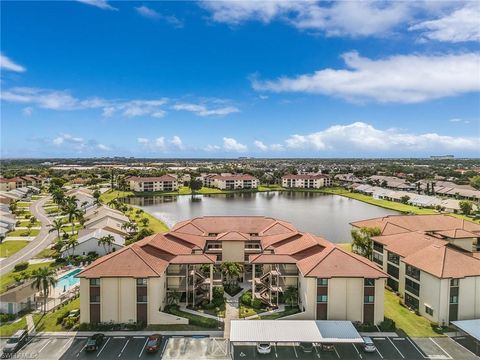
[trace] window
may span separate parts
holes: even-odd
[[[427,305],[425,305],[425,312],[431,316],[433,316],[433,309]]]
[[[414,309],[417,310],[419,309],[419,300],[415,298],[407,293],[405,295],[405,302],[406,306]]]
[[[373,249],[378,252],[383,253],[383,245],[376,242],[373,242]]]
[[[450,304],[458,304],[458,295],[451,295],[450,298]]]
[[[393,263],[397,265],[399,264],[399,256],[393,253],[389,252],[388,253],[388,261]]]
[[[450,282],[450,286],[453,287],[458,287],[459,285],[459,279],[451,279]]]
[[[379,254],[375,252],[373,252],[373,261],[378,264],[381,265],[383,265],[383,255]]]
[[[137,303],[146,303],[147,301],[147,295],[137,295]]]
[[[147,284],[147,279],[145,278],[137,278],[136,281],[137,286],[146,286]]]
[[[400,278],[399,277],[399,271],[398,267],[394,266],[395,265],[388,264],[387,267],[387,272],[388,274],[396,279]]]
[[[100,286],[100,279],[98,278],[94,278],[96,279],[90,279],[90,286]]]
[[[419,269],[414,267],[410,265],[406,265],[406,275],[407,275],[417,280],[420,280],[420,271]]]
[[[317,286],[328,286],[328,279],[324,278],[318,278],[317,281]]]
[[[99,303],[100,301],[100,295],[90,295],[90,303]]]
[[[374,299],[375,299],[374,295],[366,295],[368,296],[364,296],[364,302],[365,304],[369,304],[374,303]]]
[[[375,279],[369,278],[365,278],[364,281],[364,286],[375,286]]]
[[[405,290],[417,296],[419,296],[420,284],[407,278],[405,280]]]
[[[327,303],[328,301],[328,295],[317,295],[317,303]]]

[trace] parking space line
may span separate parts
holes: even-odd
[[[338,352],[337,351],[336,347],[334,345],[334,350],[338,358],[340,359],[340,356]]]
[[[443,353],[446,354],[449,359],[453,359],[448,352],[441,347],[435,340],[432,340],[434,339],[430,337],[429,339],[439,348],[443,351],[441,352],[445,352]]]
[[[60,350],[63,355],[63,349],[64,351],[67,347],[67,346],[71,345],[71,342],[72,344],[74,339],[73,337],[69,339],[61,349],[62,350]]]
[[[130,340],[131,339],[127,339],[127,340],[121,351],[118,356],[119,357],[121,357],[122,354],[128,344]]]
[[[143,339],[146,337],[144,336],[133,336],[133,339]]]
[[[295,343],[293,343],[293,347],[295,354],[296,358],[298,358],[298,353],[297,355],[296,347]]]
[[[389,337],[387,337],[387,338],[394,347],[396,349],[403,359],[405,358],[403,354],[401,352]]]
[[[375,347],[378,354],[379,354],[382,359],[384,359],[383,355],[382,355],[378,349],[378,347]]]
[[[111,338],[109,337],[101,349],[97,355],[98,358],[102,352],[110,340]]]
[[[116,336],[112,338],[116,339],[125,339],[125,337],[123,336]]]
[[[420,354],[423,358],[429,358],[423,354],[417,346],[409,337],[406,337],[406,338],[412,345]]]
[[[78,353],[77,356],[78,358],[80,356],[81,352],[85,349],[87,345],[85,344]]]
[[[276,343],[272,344],[274,345],[275,354],[276,358],[278,358],[277,347],[276,348]]]
[[[42,346],[42,348],[38,350],[38,354],[39,353],[52,341],[52,339],[48,339],[48,341],[44,344],[46,345]]]
[[[148,341],[148,336],[140,352],[138,357],[140,358],[146,346]]]
[[[320,354],[318,350],[316,345],[314,343],[313,345],[314,347],[318,358],[320,358]]]
[[[363,358],[358,349],[356,345],[352,343],[352,345],[356,351],[360,358],[360,359],[364,359]]]

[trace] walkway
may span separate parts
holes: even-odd
[[[243,288],[240,292],[233,297],[225,293],[226,302],[226,306],[224,322],[224,338],[229,339],[230,333],[231,320],[239,319],[239,298],[247,291],[251,290],[251,283],[242,283],[238,284]]]
[[[29,209],[36,218],[42,223],[42,227],[39,233],[29,244],[19,251],[6,259],[2,260],[0,271],[3,274],[13,270],[15,264],[23,261],[27,261],[51,244],[56,235],[53,233],[48,233],[49,230],[48,225],[50,225],[52,221],[47,215],[42,206],[50,199],[49,195],[37,201],[33,202]]]

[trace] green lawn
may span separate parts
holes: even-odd
[[[57,324],[57,318],[66,312],[76,309],[80,309],[80,298],[77,298],[64,306],[55,311],[51,313],[44,314],[34,314],[33,317],[37,332],[50,331],[66,331],[63,329],[61,324]]]
[[[266,315],[262,316],[261,317],[262,320],[273,320],[298,313],[300,311],[298,307],[286,307],[286,309],[284,311]]]
[[[30,231],[27,229],[22,229],[18,230],[15,230],[11,231],[6,234],[7,237],[11,236],[11,237],[15,236],[16,237],[21,236],[25,236],[29,237],[32,236],[36,236],[39,234],[40,230],[38,229],[31,229]]]
[[[389,290],[385,290],[384,312],[384,316],[395,321],[397,329],[403,330],[408,336],[415,337],[422,337],[443,336],[433,331],[431,325],[432,323],[425,318],[416,314],[405,307],[399,304],[400,298],[395,294]]]
[[[239,317],[242,318],[243,318],[255,315],[262,312],[266,311],[266,309],[254,309],[253,307],[247,306],[243,304],[240,304],[239,309]]]
[[[20,201],[16,202],[18,208],[27,208],[33,203],[29,202]]]
[[[30,224],[32,223],[28,220],[22,220],[24,221],[20,221],[18,226],[21,227],[26,227]],[[35,227],[41,226],[41,222],[38,221],[38,220],[32,225]]]
[[[3,274],[0,278],[0,293],[6,292],[5,291],[7,287],[7,286],[12,284],[16,282],[15,281],[14,276],[20,273],[21,272],[16,272],[12,271],[5,274]],[[54,262],[48,262],[46,263],[36,264],[32,264],[25,270],[23,271],[28,274],[29,274],[34,270],[43,267],[49,266]]]
[[[193,325],[195,326],[202,327],[203,329],[207,328],[211,329],[214,328],[218,328],[222,327],[222,323],[214,319],[185,312],[179,309],[178,306],[170,306],[164,310],[165,312],[188,319],[189,321],[189,325]]]
[[[0,325],[0,334],[5,337],[13,335],[16,331],[26,329],[27,327],[26,320],[25,316],[20,319],[21,320]]]
[[[8,257],[19,251],[26,246],[29,242],[30,241],[26,241],[20,240],[22,241],[5,241],[0,244],[0,257],[4,257],[2,258]]]
[[[101,193],[100,199],[103,203],[107,204],[114,199],[131,196],[135,195],[134,194],[134,193],[130,191],[120,191],[114,190],[116,191],[108,191],[102,194]]]
[[[39,259],[42,258],[51,258],[55,257],[58,253],[56,250],[48,248],[47,248],[45,249],[44,249],[33,258]]]

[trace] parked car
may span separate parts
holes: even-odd
[[[271,344],[269,343],[258,343],[257,346],[257,352],[260,354],[267,354],[271,353]]]
[[[300,349],[305,353],[312,353],[314,348],[313,343],[307,342],[301,342],[299,345]]]
[[[161,343],[162,339],[162,336],[158,334],[152,334],[154,335],[149,336],[148,341],[146,347],[146,351],[150,353],[152,353],[157,352],[160,348]]]
[[[1,357],[3,357],[11,355],[15,353],[27,342],[28,338],[28,332],[25,330],[18,330],[15,334],[8,339],[3,349],[3,354],[5,355]]]
[[[372,339],[369,337],[363,337],[363,340],[364,342],[362,346],[363,346],[363,351],[369,353],[375,352],[376,350],[375,344],[374,344]]]
[[[85,351],[95,351],[100,347],[103,342],[105,337],[104,334],[100,333],[97,333],[88,338],[85,349]]]
[[[321,350],[327,352],[331,352],[335,350],[334,347],[334,345],[330,343],[323,343],[321,347]]]

